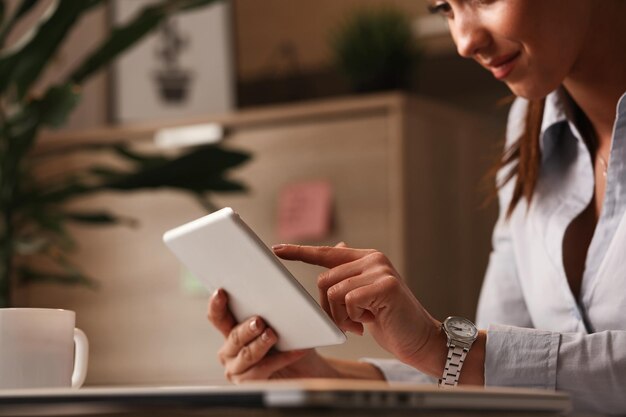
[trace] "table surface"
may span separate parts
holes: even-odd
[[[385,383],[341,380],[299,380],[293,381],[268,382],[238,386],[154,387],[90,387],[77,390],[57,389],[0,390],[0,417],[7,416],[141,416],[157,417],[164,416],[287,416],[427,416],[434,415],[438,417],[477,416],[558,416],[569,407],[569,397],[565,394],[546,391],[518,389],[466,387],[451,389],[440,389],[435,386],[413,385],[389,385]]]

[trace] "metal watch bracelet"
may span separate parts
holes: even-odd
[[[449,346],[447,359],[445,364],[443,376],[439,381],[439,387],[455,387],[458,383],[462,366],[465,359],[470,349],[466,347],[457,346],[450,344]]]

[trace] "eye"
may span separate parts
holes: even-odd
[[[447,2],[437,2],[437,3],[429,5],[428,6],[428,11],[432,14],[439,14],[447,17],[451,15],[452,9],[449,3]]]

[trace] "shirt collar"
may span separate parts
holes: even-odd
[[[543,117],[541,129],[542,136],[551,126],[569,120],[573,120],[574,110],[574,104],[564,88],[561,87],[552,92],[546,97]]]
[[[540,147],[544,161],[554,149],[559,136],[558,134],[551,134],[552,129],[564,123],[568,123],[570,127],[577,133],[574,122],[575,118],[575,104],[563,87],[559,87],[558,89],[552,92],[546,97],[540,134]]]
[[[622,119],[626,117],[626,91],[620,98],[618,102],[616,111],[617,117],[617,119]]]
[[[540,147],[542,154],[546,156],[551,153],[555,145],[558,135],[552,135],[547,132],[556,125],[567,122],[577,138],[583,140],[575,125],[575,104],[563,87],[559,87],[558,89],[550,93],[546,98],[541,128],[540,141]],[[619,99],[616,109],[616,121],[626,119],[626,91]]]

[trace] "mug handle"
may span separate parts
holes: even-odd
[[[75,348],[73,373],[71,379],[71,388],[80,388],[83,384],[87,375],[88,355],[89,345],[88,340],[85,334],[82,330],[75,328],[74,331],[74,340]]]

